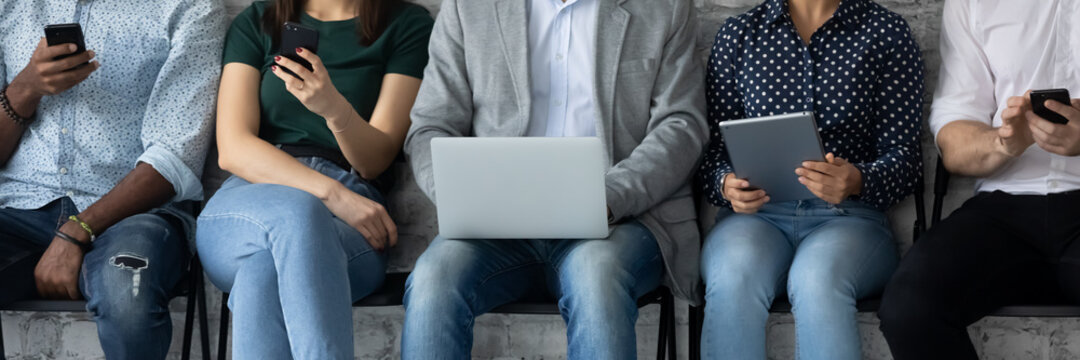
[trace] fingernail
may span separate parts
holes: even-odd
[[[281,56],[275,56],[275,61],[279,61],[281,60]]]
[[[68,50],[73,52],[77,50],[77,46],[74,44],[69,44],[68,48],[70,49]]]
[[[277,71],[277,67],[276,65],[272,65],[271,67],[272,71]]]
[[[303,49],[299,47],[295,49],[297,53],[302,53],[303,51]]]

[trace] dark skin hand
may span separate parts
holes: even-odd
[[[15,112],[21,117],[28,118],[33,116],[40,101],[44,96],[60,94],[85,80],[90,74],[101,66],[96,60],[88,65],[76,68],[78,65],[86,63],[93,59],[95,55],[92,50],[60,60],[53,60],[55,57],[73,53],[76,49],[75,44],[64,44],[48,47],[45,39],[41,38],[27,66],[15,77],[6,90],[6,94]],[[25,129],[17,124],[0,110],[0,166],[4,165],[13,154]]]
[[[93,227],[95,235],[99,235],[116,223],[130,216],[143,213],[164,204],[175,195],[174,187],[150,165],[145,163],[138,163],[134,170],[107,194],[78,215],[79,219]],[[61,239],[55,237],[35,268],[35,279],[39,294],[45,299],[79,299],[81,294],[78,288],[78,276],[84,255],[79,247]],[[82,242],[90,242],[89,234],[78,224],[71,220],[61,226],[60,230]]]

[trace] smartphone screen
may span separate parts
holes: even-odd
[[[1061,115],[1045,107],[1046,100],[1054,100],[1066,105],[1070,105],[1070,96],[1068,90],[1064,89],[1050,89],[1048,90],[1036,90],[1031,92],[1030,96],[1033,112],[1037,115],[1049,121],[1059,124],[1064,124],[1068,123],[1068,119]]]
[[[76,23],[70,24],[58,24],[48,25],[45,27],[46,41],[49,46],[53,46],[71,43],[77,45],[77,50],[73,53],[56,57],[54,60],[58,60],[85,52],[86,51],[82,29],[80,25]]]
[[[301,47],[316,54],[318,53],[318,44],[319,36],[318,31],[304,25],[292,22],[286,22],[283,27],[281,39],[280,55],[299,63],[309,70],[313,69],[312,65],[297,54],[295,49]],[[278,66],[282,69],[293,76],[297,76],[286,68]]]

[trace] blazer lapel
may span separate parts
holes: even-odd
[[[594,102],[597,114],[597,134],[601,135],[607,150],[609,163],[614,164],[614,141],[612,137],[614,132],[614,101],[616,89],[616,80],[624,39],[631,15],[628,11],[621,7],[626,0],[600,0],[596,33],[596,61],[594,71],[595,76],[594,95]]]
[[[508,64],[514,89],[515,98],[518,104],[520,121],[520,134],[524,135],[528,127],[528,121],[531,110],[531,93],[529,79],[528,44],[528,26],[526,12],[527,2],[519,0],[500,0],[495,3],[500,40],[502,44],[502,50]]]

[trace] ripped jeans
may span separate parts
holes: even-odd
[[[97,324],[101,346],[107,359],[162,359],[166,357],[171,340],[172,326],[167,305],[184,273],[189,257],[184,228],[175,216],[159,211],[129,216],[97,237],[93,250],[85,255],[79,276],[79,288]],[[54,230],[67,220],[67,216],[79,213],[72,201],[65,196],[37,210],[0,209],[0,305],[22,300],[38,298],[33,269],[53,239]]]

